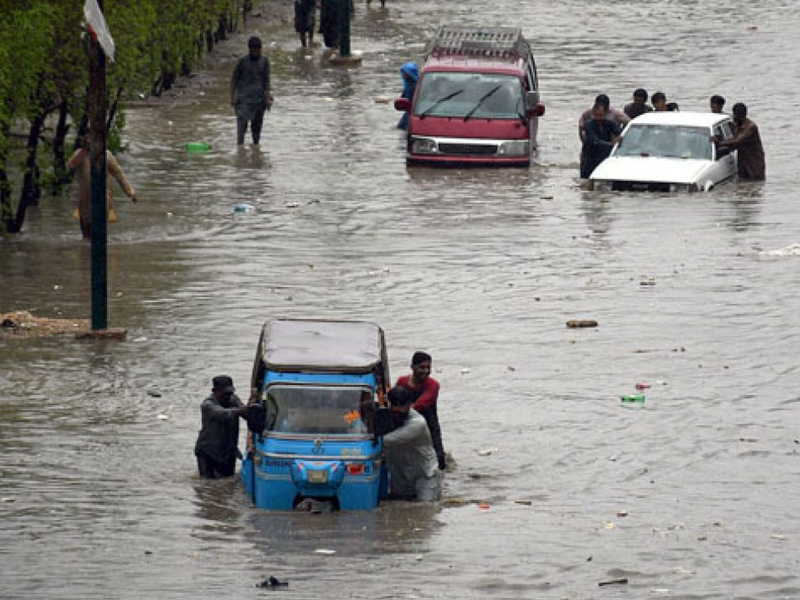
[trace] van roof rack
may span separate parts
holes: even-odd
[[[501,57],[526,56],[530,51],[528,43],[523,36],[520,28],[505,27],[479,28],[460,27],[443,25],[437,31],[428,48],[428,54],[454,54],[478,56]]]

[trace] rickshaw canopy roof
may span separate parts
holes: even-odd
[[[265,323],[262,334],[262,360],[267,369],[279,371],[301,371],[305,370],[329,372],[362,373],[373,371],[383,360],[386,355],[383,329],[373,323],[360,321],[346,321],[275,319]]]

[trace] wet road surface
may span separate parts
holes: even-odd
[[[800,449],[798,373],[800,257],[779,251],[800,241],[796,191],[797,81],[800,54],[792,43],[800,20],[793,2],[607,2],[601,9],[588,2],[390,2],[386,10],[357,4],[352,48],[363,52],[363,66],[350,71],[325,67],[319,50],[306,58],[289,26],[261,30],[274,69],[276,103],[266,120],[263,146],[237,149],[226,84],[240,45],[208,64],[216,84],[185,89],[193,101],[130,111],[122,163],[142,202],[134,206],[120,197],[109,247],[110,321],[130,329],[127,343],[79,343],[58,338],[25,343],[0,337],[0,598],[256,598],[265,594],[254,585],[270,575],[289,581],[292,598],[616,598],[800,598]],[[237,481],[202,482],[191,454],[210,377],[226,371],[246,390],[261,323],[274,316],[373,319],[386,329],[393,378],[405,373],[414,349],[433,354],[445,443],[458,465],[446,478],[443,509],[393,502],[370,514],[271,514],[251,508]],[[545,105],[536,164],[529,170],[409,170],[404,165],[402,135],[393,128],[399,114],[374,98],[400,94],[399,64],[419,57],[437,23],[521,24],[536,53]],[[594,193],[579,187],[576,117],[602,91],[620,106],[637,86],[664,91],[685,110],[705,110],[711,93],[748,104],[767,148],[767,184],[732,184],[696,195]],[[43,316],[87,316],[89,247],[81,242],[69,195],[44,201],[22,235],[0,243],[0,311],[29,309]],[[618,399],[641,381],[651,383],[643,408],[624,408]],[[199,139],[213,144],[207,155],[187,155],[182,145]],[[597,319],[599,328],[573,330],[564,325],[575,318]],[[599,588],[599,582],[622,578],[630,583]],[[233,213],[243,201],[255,211]]]

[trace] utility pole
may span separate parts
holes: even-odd
[[[107,233],[106,124],[106,56],[98,40],[90,35],[89,50],[90,88],[89,93],[89,119],[91,134],[91,150],[90,154],[91,172],[91,327],[94,331],[107,329],[108,321]],[[97,0],[98,7],[102,12],[103,0]]]
[[[87,49],[89,62],[89,120],[91,135],[90,162],[91,182],[91,330],[76,333],[76,339],[125,339],[128,330],[118,328],[108,329],[107,223],[106,126],[107,99],[106,92],[106,59],[114,60],[115,47],[102,12],[103,0],[85,0],[84,9],[88,39]]]
[[[329,59],[332,64],[339,66],[360,66],[362,59],[360,55],[351,53],[350,38],[351,6],[351,0],[338,0],[338,16],[339,48],[338,55],[334,55]]]
[[[339,8],[338,13],[339,21],[338,26],[340,35],[339,36],[339,55],[342,57],[348,57],[351,55],[350,40],[350,4],[351,0],[339,0]]]

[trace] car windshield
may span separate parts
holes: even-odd
[[[374,404],[372,391],[363,387],[286,385],[275,384],[269,387],[267,393],[267,430],[274,432],[317,435],[322,434],[368,434],[374,432]]]
[[[431,72],[423,75],[415,104],[415,114],[422,116],[454,117],[503,119],[517,119],[523,111],[523,98],[520,80],[517,76],[497,74],[453,72]]]
[[[634,123],[630,125],[614,154],[619,157],[628,156],[660,157],[689,159],[712,160],[712,146],[708,129],[701,127],[661,125],[639,125]]]

